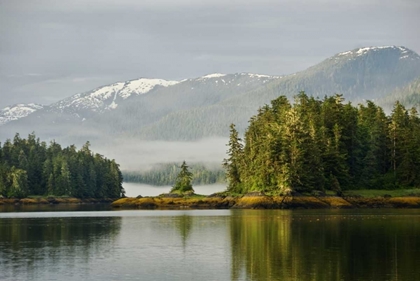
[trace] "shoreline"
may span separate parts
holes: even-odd
[[[347,209],[370,208],[420,208],[420,196],[384,197],[374,197],[370,198],[362,197],[314,196],[277,196],[255,195],[254,194],[237,197],[227,196],[205,196],[175,197],[167,196],[143,197],[139,198],[129,197],[117,199],[106,198],[102,199],[88,198],[83,199],[67,197],[63,198],[50,197],[46,198],[32,198],[14,199],[0,198],[0,205],[46,205],[69,204],[108,204],[115,209],[147,209],[151,210],[156,209],[259,209]]]
[[[420,197],[377,197],[373,198],[353,197],[323,196],[267,196],[263,195],[257,196],[252,195],[250,196],[246,195],[241,197],[217,197],[212,196],[204,197],[186,197],[182,198],[160,197],[126,198],[121,198],[111,203],[112,208],[134,209],[334,209],[379,208],[420,208]]]
[[[57,197],[42,197],[40,198],[24,198],[20,199],[14,198],[0,198],[0,206],[3,205],[45,205],[68,204],[88,204],[107,203],[111,203],[115,201],[115,199],[107,198],[98,199],[96,198],[82,198],[84,199],[69,197],[63,197],[65,198]]]

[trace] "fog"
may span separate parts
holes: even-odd
[[[152,168],[155,164],[166,163],[181,162],[185,160],[187,164],[196,163],[206,163],[212,167],[216,166],[220,167],[226,155],[228,138],[213,137],[215,138],[208,138],[197,141],[185,142],[154,141],[130,140],[113,141],[111,145],[96,145],[93,143],[91,149],[96,153],[102,154],[110,159],[115,159],[120,165],[121,171],[146,171]]]
[[[126,197],[137,197],[138,195],[145,196],[157,196],[163,193],[169,193],[172,187],[170,186],[156,186],[144,184],[134,183],[123,183],[123,186],[126,192]],[[217,192],[226,191],[226,185],[222,184],[210,184],[212,185],[207,185],[193,186],[195,193],[203,195],[209,195]]]

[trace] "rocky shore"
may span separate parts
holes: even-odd
[[[114,208],[156,209],[319,209],[334,208],[338,209],[343,208],[420,208],[420,197],[378,197],[374,198],[352,197],[324,196],[271,196],[251,194],[239,197],[225,196],[227,197],[214,195],[205,197],[192,196],[190,197],[173,197],[167,196],[130,198],[121,198],[111,203]]]
[[[387,196],[381,197],[368,198],[357,196],[346,197],[332,196],[307,196],[303,195],[293,196],[268,196],[263,194],[254,193],[236,197],[219,195],[201,196],[195,195],[182,197],[169,194],[154,197],[122,198],[116,200],[108,198],[100,199],[58,198],[54,197],[13,199],[0,198],[0,205],[21,205],[64,204],[78,204],[109,203],[113,208],[132,209],[322,209],[333,208],[337,209],[346,208],[420,208],[420,196],[392,197]]]
[[[78,204],[101,203],[112,203],[116,199],[106,198],[102,199],[90,198],[82,199],[78,198],[66,197],[42,197],[38,198],[24,198],[20,199],[14,198],[8,199],[10,198],[0,198],[0,205],[27,205],[60,204]]]

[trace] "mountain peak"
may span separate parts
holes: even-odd
[[[399,59],[420,59],[419,55],[413,51],[403,46],[372,46],[370,47],[365,47],[354,49],[353,50],[339,53],[332,57],[331,59],[336,59],[341,57],[344,58],[349,58],[347,57],[353,58],[360,57],[369,54],[377,52],[385,51],[389,51],[397,53],[400,56]]]

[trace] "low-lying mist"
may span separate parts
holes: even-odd
[[[144,184],[134,183],[124,183],[123,186],[127,197],[137,197],[138,195],[145,196],[157,196],[163,193],[169,193],[173,186],[156,186]],[[217,192],[221,192],[226,190],[226,184],[212,184],[210,185],[204,185],[192,186],[196,194],[209,195]]]
[[[148,171],[155,165],[162,163],[180,163],[185,160],[187,164],[198,163],[202,163],[207,165],[211,168],[220,168],[223,160],[226,156],[228,138],[215,137],[213,138],[208,138],[197,141],[185,142],[153,141],[135,140],[133,139],[114,141],[110,144],[98,144],[92,143],[92,151],[102,154],[108,158],[117,160],[115,161],[120,164],[121,171]]]

